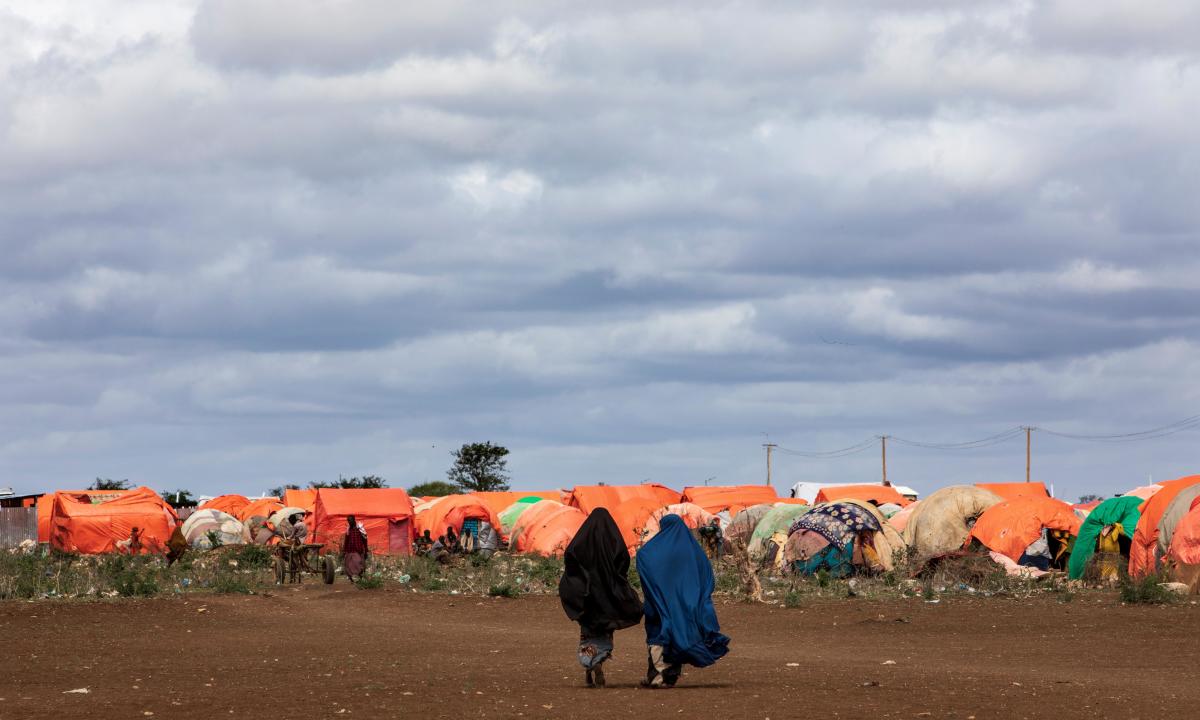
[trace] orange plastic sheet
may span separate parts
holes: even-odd
[[[476,519],[490,523],[499,532],[500,524],[497,514],[480,498],[473,495],[450,495],[439,498],[428,505],[415,515],[415,532],[418,537],[427,530],[431,533],[431,537],[436,538],[445,533],[447,527],[453,527],[456,533],[460,533],[466,519]]]
[[[1200,498],[1196,498],[1193,503],[1189,512],[1177,525],[1168,554],[1169,559],[1177,566],[1190,565],[1200,565]]]
[[[651,516],[656,512],[666,506],[658,500],[645,497],[636,497],[628,500],[609,510],[614,520],[621,532],[624,540],[631,553],[641,544]]]
[[[912,502],[886,520],[893,528],[902,533],[906,527],[910,518],[913,513],[919,506],[920,500]]]
[[[623,486],[576,486],[567,497],[565,504],[578,508],[586,515],[598,507],[604,507],[611,512],[622,503],[634,498],[644,498],[656,501],[662,506],[680,502],[680,493],[658,484],[647,483],[639,485]]]
[[[250,501],[235,514],[237,518],[244,523],[250,518],[256,516],[268,518],[277,511],[286,507],[278,498],[270,497],[260,498]]]
[[[495,492],[474,492],[469,495],[480,499],[497,516],[510,506],[523,498],[530,497],[560,501],[562,493],[555,491],[533,491],[529,492],[511,491],[499,491]]]
[[[1193,475],[1159,483],[1162,487],[1141,505],[1139,522],[1133,536],[1130,551],[1129,574],[1137,579],[1157,570],[1157,559],[1155,555],[1159,530],[1159,523],[1168,506],[1183,489],[1200,482],[1200,475]]]
[[[679,502],[690,503],[696,505],[711,513],[717,513],[728,510],[731,517],[744,508],[758,504],[772,504],[778,501],[778,495],[774,487],[769,485],[742,485],[738,486],[705,486],[685,487]]]
[[[1019,560],[1026,548],[1038,538],[1044,528],[1068,532],[1072,535],[1077,535],[1082,522],[1068,503],[1048,497],[1018,497],[993,505],[980,515],[969,535],[991,550],[999,553],[1015,561]]]
[[[74,496],[86,502],[98,503],[107,501],[134,492],[134,490],[61,490],[56,493],[48,493],[39,497],[36,505],[38,526],[38,543],[50,543],[51,527],[51,519],[55,495],[59,493]]]
[[[286,489],[284,493],[283,504],[286,507],[295,507],[304,509],[306,514],[310,514],[314,511],[317,490],[313,489]]]
[[[410,555],[414,536],[414,518],[413,505],[407,493],[400,488],[356,489],[321,488],[317,490],[313,518],[313,542],[324,544],[326,551],[340,551],[348,526],[348,517],[353,515],[366,531],[369,549],[372,553],[382,555]]]
[[[1015,482],[1013,483],[976,483],[975,486],[989,491],[1006,500],[1022,497],[1032,497],[1047,498],[1051,496],[1042,482]]]
[[[139,529],[142,546],[141,554],[160,553],[165,551],[165,545],[178,521],[174,510],[151,488],[140,487],[105,502],[93,504],[88,496],[65,492],[55,493],[52,503],[50,546],[62,551],[89,554],[109,553],[118,551],[118,542],[130,539],[133,528]]]
[[[518,522],[518,528],[512,541],[518,552],[531,553],[547,556],[561,556],[586,518],[585,513],[575,507],[563,505],[554,501],[546,500],[538,503],[523,513]]]
[[[815,504],[850,499],[860,500],[880,505],[887,503],[892,503],[904,507],[912,503],[892,487],[888,486],[867,484],[856,485],[832,486],[823,488],[819,491],[814,500]]]
[[[214,498],[200,505],[196,510],[210,509],[220,511],[228,514],[237,518],[241,510],[250,504],[250,500],[244,496],[236,494],[226,494]]]

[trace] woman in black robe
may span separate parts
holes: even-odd
[[[559,585],[560,600],[568,617],[579,624],[581,629],[578,658],[585,671],[585,681],[589,687],[604,687],[605,681],[602,665],[612,655],[614,631],[638,625],[642,616],[642,602],[628,580],[630,557],[619,529],[606,509],[598,508],[591,512],[565,551],[565,571]]]

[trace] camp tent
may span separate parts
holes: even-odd
[[[687,527],[694,530],[702,526],[710,524],[718,516],[695,504],[683,502],[670,505],[660,508],[652,513],[647,520],[645,531],[641,540],[643,544],[655,536],[659,531],[662,519],[668,515],[675,515],[681,517]]]
[[[55,493],[51,518],[50,545],[57,550],[86,554],[110,553],[118,550],[117,543],[129,539],[133,528],[139,528],[144,553],[161,553],[177,523],[175,511],[156,493],[148,487],[140,487],[105,502],[93,504],[90,500],[71,493]]]
[[[1143,500],[1147,500],[1162,489],[1162,485],[1156,483],[1149,485],[1136,487],[1122,494],[1125,496],[1133,496],[1141,498]]]
[[[614,508],[608,509],[614,521],[620,530],[627,547],[631,553],[636,553],[637,548],[644,542],[651,516],[665,506],[660,500],[652,497],[633,497],[621,503]]]
[[[320,488],[317,493],[312,520],[313,542],[322,543],[327,550],[339,551],[347,529],[347,517],[353,515],[366,531],[370,552],[379,555],[410,555],[412,550],[414,513],[412,503],[406,492],[398,488],[348,489]]]
[[[519,500],[532,497],[539,499],[549,499],[559,501],[561,497],[561,493],[557,491],[494,491],[490,492],[473,492],[469,494],[483,501],[497,516]]]
[[[515,526],[520,516],[527,510],[537,503],[542,501],[538,497],[522,497],[502,511],[498,516],[500,523],[499,532],[506,537],[511,537]]]
[[[1167,555],[1178,524],[1189,512],[1193,506],[1195,500],[1200,497],[1200,482],[1183,488],[1166,507],[1159,522],[1159,530],[1155,557],[1159,560]]]
[[[239,521],[245,523],[251,517],[259,517],[268,518],[276,511],[283,508],[284,504],[277,498],[273,497],[265,497],[252,500],[236,513],[230,513],[235,514]]]
[[[736,486],[705,486],[685,487],[679,502],[695,504],[708,512],[716,514],[728,510],[731,517],[744,508],[755,504],[772,503],[778,501],[778,495],[774,487],[769,485],[740,485]]]
[[[774,506],[770,502],[747,507],[735,515],[724,531],[725,541],[729,553],[746,553],[752,533],[759,523]]]
[[[578,508],[586,515],[599,506],[611,511],[622,503],[633,498],[644,498],[657,501],[660,507],[680,502],[680,493],[658,484],[646,483],[647,484],[624,486],[576,486],[567,497],[565,504]]]
[[[229,513],[210,508],[194,511],[182,524],[181,531],[189,544],[194,548],[207,550],[217,545],[239,545],[245,542],[243,524]]]
[[[81,501],[96,504],[110,500],[134,492],[134,490],[61,490],[56,493],[43,494],[39,497],[36,504],[38,529],[38,543],[50,543],[51,527],[51,519],[55,496],[59,493],[72,496]]]
[[[751,560],[757,562],[762,561],[768,554],[768,545],[772,538],[778,535],[785,541],[791,525],[802,515],[812,509],[808,504],[777,503],[760,520],[751,534],[750,540],[747,546],[747,552]],[[782,554],[777,557],[782,561]]]
[[[1173,579],[1177,581],[1186,583],[1190,586],[1193,593],[1200,591],[1200,498],[1196,498],[1193,502],[1187,514],[1178,522],[1167,556],[1169,560]]]
[[[912,515],[920,505],[921,501],[917,500],[902,508],[896,513],[887,518],[890,525],[899,532],[903,533]]]
[[[1137,579],[1157,571],[1159,559],[1156,555],[1158,547],[1159,524],[1172,501],[1185,489],[1200,482],[1200,475],[1193,475],[1159,483],[1162,487],[1143,503],[1140,509],[1141,515],[1133,539],[1130,550],[1129,574]]]
[[[1066,532],[1072,537],[1078,534],[1081,522],[1068,503],[1048,497],[1018,496],[993,505],[982,512],[967,537],[978,540],[983,546],[1018,562],[1028,546],[1040,537],[1044,529]]]
[[[1042,482],[1011,482],[1009,483],[976,483],[975,486],[991,492],[1005,500],[1021,497],[1038,497],[1045,498],[1051,496]]]
[[[198,506],[197,511],[209,509],[218,511],[233,516],[236,520],[240,511],[250,503],[250,500],[244,496],[237,494],[227,494],[215,497],[205,502]]]
[[[452,527],[456,534],[461,534],[464,524],[468,520],[475,520],[491,524],[493,528],[500,529],[501,525],[496,513],[480,498],[473,495],[459,495],[443,496],[428,505],[415,515],[415,531],[418,537],[428,530],[433,539],[445,534],[448,527]]]
[[[1137,526],[1140,515],[1139,508],[1143,501],[1135,496],[1122,496],[1108,499],[1096,506],[1082,522],[1068,565],[1069,577],[1076,580],[1083,576],[1088,560],[1096,553],[1098,540],[1107,528],[1127,538],[1131,538]]]
[[[811,574],[822,568],[840,576],[861,569],[888,571],[895,567],[895,558],[905,547],[903,539],[887,522],[872,503],[856,499],[819,504],[797,519],[791,528],[783,550],[784,565],[801,574]],[[853,543],[861,534],[867,541],[860,544],[856,553]]]
[[[973,486],[960,485],[941,488],[923,499],[909,518],[902,537],[919,558],[925,559],[961,549],[964,545],[975,521],[985,510],[1003,501],[1001,497],[987,490]]]
[[[531,553],[548,556],[561,556],[586,518],[585,514],[577,508],[565,505],[552,500],[544,500],[535,504],[521,515],[513,532],[511,544],[518,552]]]
[[[302,508],[305,512],[308,516],[314,511],[317,489],[286,489],[282,501],[285,506]]]
[[[880,485],[865,484],[863,485],[846,485],[825,487],[819,490],[815,498],[815,503],[824,503],[847,499],[855,499],[870,502],[877,506],[887,503],[891,503],[904,507],[912,502],[896,491],[893,487]]]

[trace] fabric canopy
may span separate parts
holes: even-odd
[[[510,545],[515,547],[518,552],[532,553],[547,556],[561,556],[583,523],[587,516],[577,508],[566,506],[551,500],[542,500],[522,514],[514,530]]]
[[[765,503],[752,506],[744,509],[735,515],[725,530],[724,535],[730,553],[740,552],[744,554],[747,550],[751,536],[758,524],[772,508],[772,504]]]
[[[647,531],[651,516],[665,506],[659,499],[647,497],[634,497],[623,502],[614,508],[609,509],[611,514],[623,537],[630,552],[634,553],[642,543]]]
[[[1188,512],[1177,524],[1172,542],[1168,551],[1168,556],[1176,569],[1200,565],[1200,498],[1196,498]]]
[[[366,530],[370,553],[385,555],[410,555],[412,550],[414,512],[411,500],[405,491],[399,488],[351,489],[321,488],[317,490],[313,519],[313,542],[323,544],[327,550],[339,551],[347,529],[347,519],[351,514]]]
[[[456,533],[461,533],[465,520],[474,519],[487,522],[494,528],[500,528],[501,524],[497,514],[480,498],[473,495],[460,495],[441,496],[415,515],[415,533],[420,537],[427,529],[433,538],[445,534],[448,527],[452,527]]]
[[[284,493],[283,502],[284,506],[302,508],[306,514],[310,514],[314,511],[317,489],[286,489]]]
[[[769,485],[741,485],[737,486],[701,486],[685,487],[679,502],[694,504],[711,513],[718,513],[727,509],[731,516],[752,505],[777,502],[778,495],[774,487]]]
[[[979,487],[961,485],[942,488],[924,498],[909,518],[902,537],[920,558],[925,559],[961,549],[967,540],[972,524],[984,511],[1003,500],[999,495]]]
[[[210,509],[225,513],[232,516],[237,519],[239,512],[250,503],[249,499],[242,495],[236,494],[227,494],[215,497],[205,502],[198,506],[197,511]]]
[[[1130,550],[1129,574],[1137,579],[1158,571],[1158,559],[1156,555],[1159,530],[1159,523],[1167,508],[1179,493],[1185,489],[1200,482],[1200,475],[1193,475],[1159,483],[1162,487],[1141,505],[1140,511],[1141,516],[1133,538]]]
[[[899,532],[903,533],[912,515],[920,505],[921,501],[917,500],[912,502],[896,513],[887,518],[890,525]]]
[[[144,553],[159,553],[164,551],[165,545],[177,523],[175,512],[157,493],[146,487],[140,487],[105,502],[94,504],[89,499],[68,493],[55,493],[52,510],[50,540],[51,546],[61,551],[88,554],[110,553],[116,551],[118,542],[129,539],[133,528],[139,528]]]
[[[1155,558],[1161,559],[1166,556],[1171,544],[1178,524],[1189,512],[1193,506],[1194,502],[1200,495],[1200,482],[1182,489],[1166,507],[1159,522],[1159,533],[1157,538]]]
[[[1042,482],[1014,482],[1012,483],[978,483],[974,486],[991,492],[1005,500],[1021,497],[1036,497],[1047,498],[1051,496]]]
[[[786,534],[797,518],[812,509],[808,504],[781,503],[777,504],[763,516],[751,534],[747,549],[748,554],[751,560],[758,561],[764,558],[768,554],[767,546],[772,536],[778,533]]]
[[[586,514],[598,507],[606,507],[610,512],[622,503],[633,498],[645,498],[657,501],[660,506],[681,502],[679,493],[659,484],[648,483],[639,485],[625,486],[578,486],[573,489],[565,503],[578,508]]]
[[[822,503],[845,499],[856,499],[871,502],[877,505],[892,503],[903,507],[912,503],[892,487],[880,485],[863,484],[857,485],[830,486],[821,489],[816,495],[815,502]]]
[[[94,504],[108,501],[129,493],[135,492],[135,490],[61,490],[56,493],[48,493],[40,496],[37,501],[38,543],[50,543],[51,527],[51,519],[55,495],[59,493],[74,497],[83,502],[90,502]]]
[[[510,491],[495,491],[491,492],[473,492],[468,495],[480,499],[497,516],[513,504],[524,498],[534,497],[539,500],[543,499],[560,500],[561,493],[556,491],[534,491],[530,492]]]
[[[1043,529],[1062,531],[1077,535],[1082,523],[1068,503],[1048,497],[1019,496],[991,506],[982,513],[969,533],[969,537],[977,539],[982,545],[1015,561],[1019,560],[1028,546],[1040,537]]]
[[[215,545],[238,545],[244,542],[244,525],[231,514],[215,509],[207,508],[194,511],[183,523],[180,529],[190,546],[200,549],[210,549]]]
[[[283,503],[277,498],[271,497],[265,497],[252,500],[235,514],[238,519],[244,523],[250,518],[256,516],[268,518],[278,510],[284,507]]]
[[[664,518],[671,515],[680,517],[688,528],[695,529],[711,523],[717,516],[692,503],[677,503],[660,508],[650,515],[647,521],[644,535],[642,540],[643,544],[656,535],[660,530],[661,524]]]
[[[522,498],[503,510],[498,516],[500,523],[498,530],[503,535],[510,538],[521,515],[527,510],[541,500],[531,497],[529,498]]]
[[[1098,540],[1104,528],[1113,525],[1119,524],[1123,535],[1130,538],[1136,530],[1140,516],[1139,508],[1143,501],[1139,497],[1129,495],[1107,499],[1096,506],[1082,523],[1069,560],[1068,569],[1070,578],[1078,579],[1083,576],[1088,560],[1095,554]]]

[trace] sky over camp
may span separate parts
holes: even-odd
[[[1084,435],[1144,430],[1200,413],[1200,43],[1200,3],[1119,1],[840,3],[408,3],[385,0],[19,0],[0,7],[0,485],[29,492],[86,485],[99,476],[200,493],[257,493],[276,485],[378,473],[398,487],[444,478],[453,446],[486,439],[509,446],[516,489],[653,481],[674,486],[763,482],[765,441],[800,451],[842,449],[881,433],[931,443],[973,440],[1024,424]],[[1034,432],[1033,475],[1072,500],[1200,471],[1199,430],[1139,443],[1090,443]],[[957,482],[1024,480],[1023,437],[965,452],[889,445],[889,478],[925,491]],[[837,459],[774,456],[775,483],[878,480],[878,448]]]

